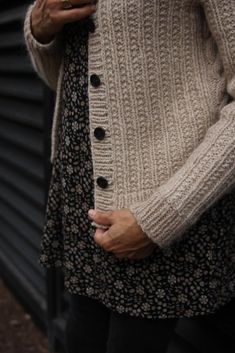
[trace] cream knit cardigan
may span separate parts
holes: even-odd
[[[235,168],[235,0],[99,0],[97,12],[92,16],[97,30],[89,35],[89,75],[96,73],[101,78],[101,86],[94,88],[89,81],[89,117],[94,176],[95,208],[103,211],[126,207],[131,210],[145,233],[163,249],[182,237],[187,229],[196,222],[200,215],[220,197],[229,191],[234,184]],[[61,117],[61,86],[63,71],[63,45],[60,34],[48,45],[39,44],[32,35],[30,25],[31,4],[26,15],[24,27],[25,40],[34,67],[40,77],[57,93],[52,132],[52,162],[56,151],[58,121]],[[104,140],[98,140],[94,135],[94,129],[99,126],[104,127],[106,134]],[[100,175],[108,180],[108,187],[102,189],[95,181]],[[75,68],[71,65],[71,73]]]

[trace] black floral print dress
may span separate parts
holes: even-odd
[[[66,27],[64,32],[66,43],[64,62],[63,93],[63,112],[59,128],[58,145],[52,171],[40,257],[38,262],[45,267],[61,267],[64,275],[65,289],[72,293],[82,294],[99,300],[109,308],[120,313],[147,318],[172,318],[189,317],[213,313],[221,306],[229,302],[235,295],[235,246],[234,223],[235,207],[234,194],[226,195],[202,215],[198,222],[187,232],[180,241],[163,250],[157,247],[151,255],[141,260],[118,259],[112,254],[105,251],[93,241],[94,230],[87,215],[88,210],[93,207],[93,175],[89,132],[88,71],[88,49],[87,44],[89,33],[86,27],[74,24]]]

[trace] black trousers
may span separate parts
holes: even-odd
[[[107,308],[101,303],[96,300],[84,296],[76,295],[71,295],[69,314],[66,327],[66,341],[67,353],[157,353],[167,352],[167,348],[177,323],[178,319],[146,319],[129,316],[125,314],[120,314],[112,311]]]
[[[178,321],[178,319],[145,319],[133,317],[123,314],[119,314],[108,309],[101,303],[96,300],[84,296],[76,295],[70,295],[70,305],[69,314],[66,327],[66,343],[67,353],[161,353],[166,352]],[[228,353],[235,352],[235,296],[229,303],[221,307],[216,313],[207,315],[197,316],[193,320],[197,320],[199,325],[206,328],[208,325],[213,326],[213,333],[219,337],[222,333],[227,338],[221,342],[221,352]]]

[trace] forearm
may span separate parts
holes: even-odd
[[[218,113],[218,118],[215,124],[209,128],[203,140],[200,144],[191,154],[184,164],[165,184],[161,185],[151,197],[144,202],[134,204],[129,207],[141,227],[151,239],[163,248],[169,245],[177,239],[181,238],[186,230],[193,224],[194,224],[203,212],[234,185],[235,181],[235,30],[234,1],[220,0],[203,0],[202,4],[205,10],[205,15],[213,37],[218,47],[227,81],[227,91],[225,94],[231,96],[231,102],[224,106],[222,110]]]

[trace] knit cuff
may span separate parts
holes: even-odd
[[[138,224],[149,238],[161,248],[163,249],[171,245],[172,242],[179,238],[182,233],[190,226],[186,219],[183,218],[176,209],[175,210],[160,191],[157,191],[149,198],[146,201],[133,204],[128,207],[135,217]]]
[[[43,53],[50,52],[56,49],[57,47],[57,38],[56,36],[53,40],[46,44],[40,43],[33,35],[31,25],[31,15],[34,5],[35,4],[31,5],[30,5],[26,13],[26,15],[24,23],[24,34],[26,42],[26,43],[33,53],[34,51]]]

